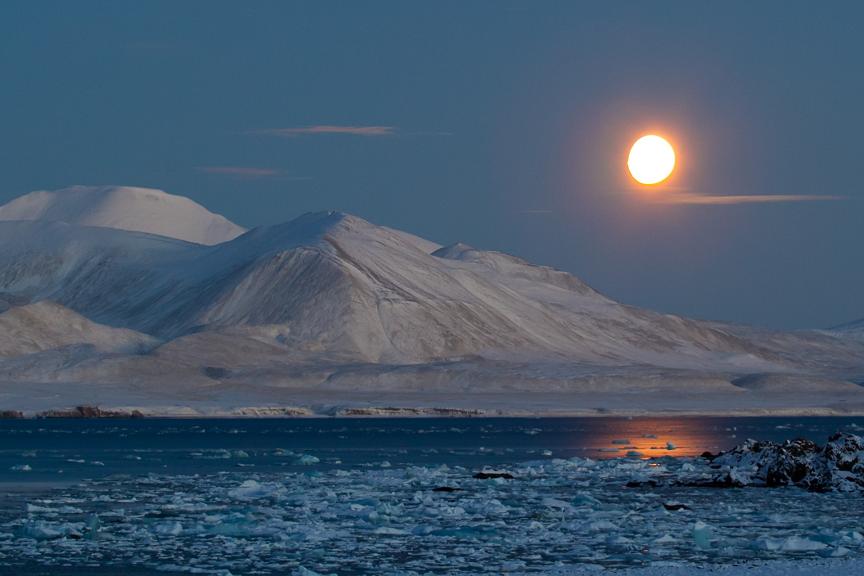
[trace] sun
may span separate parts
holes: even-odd
[[[658,135],[645,135],[638,139],[633,145],[630,151],[627,164],[630,172],[634,179],[641,184],[650,185],[657,184],[667,179],[674,169],[676,161],[675,151],[668,141]]]

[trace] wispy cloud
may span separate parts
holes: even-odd
[[[652,201],[667,204],[702,205],[728,205],[762,203],[814,202],[823,201],[835,201],[847,199],[843,196],[826,195],[706,195],[691,193],[675,193],[667,195],[657,195]]]
[[[267,135],[281,137],[295,137],[307,135],[345,135],[371,137],[381,137],[394,136],[397,132],[395,127],[391,126],[367,125],[312,125],[310,126],[262,129],[249,131],[246,134],[261,135]]]
[[[290,180],[311,180],[312,178],[308,176],[294,176],[286,174],[284,171],[278,169],[242,166],[196,166],[195,170],[202,173],[216,175],[245,179],[267,179]]]

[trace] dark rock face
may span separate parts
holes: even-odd
[[[104,410],[96,406],[78,406],[73,409],[65,410],[50,410],[38,414],[37,418],[143,418],[144,416],[139,410],[125,411]]]
[[[864,490],[864,439],[848,433],[837,433],[830,437],[824,448],[806,439],[786,441],[781,444],[748,440],[744,443],[711,459],[712,477],[695,480],[682,479],[679,483],[689,485],[740,487],[748,486],[780,487],[794,485],[813,491],[845,491]]]
[[[493,479],[501,478],[510,480],[515,479],[513,475],[507,472],[493,472],[479,472],[473,475],[473,478],[482,480]]]

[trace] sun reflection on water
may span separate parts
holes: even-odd
[[[706,451],[716,452],[729,446],[737,437],[735,428],[728,428],[713,422],[695,418],[642,418],[637,420],[621,419],[610,422],[611,426],[606,426],[590,431],[590,438],[582,436],[579,441],[592,458],[610,458],[626,456],[650,458],[665,456],[696,456]]]

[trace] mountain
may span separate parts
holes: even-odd
[[[228,241],[242,234],[246,230],[185,197],[168,194],[160,190],[132,187],[105,186],[99,187],[75,186],[55,191],[38,191],[27,194],[0,207],[0,221],[34,220],[57,221],[78,225],[111,228],[149,233],[207,245],[213,245]]]
[[[89,346],[96,352],[104,353],[131,354],[145,352],[155,347],[159,343],[155,338],[126,329],[112,328],[97,324],[68,309],[48,301],[40,302],[10,309],[0,315],[0,357],[11,357],[57,349],[67,346]]]
[[[331,354],[369,362],[415,363],[471,355],[490,358],[561,359],[613,364],[622,361],[671,366],[769,369],[779,360],[776,355],[729,332],[707,324],[624,306],[604,297],[573,276],[498,253],[475,250],[461,245],[442,248],[407,234],[374,225],[352,215],[328,212],[306,215],[286,224],[256,229],[228,243],[213,247],[196,246],[146,235],[50,223],[0,222],[0,292],[22,299],[50,299],[104,324],[131,328],[165,339],[235,326],[280,327],[280,339],[319,358]]]
[[[217,411],[229,406],[282,406],[290,402],[330,406],[363,404],[448,405],[542,412],[593,410],[811,410],[815,405],[830,411],[864,409],[864,342],[815,331],[781,332],[687,319],[623,305],[603,296],[575,276],[500,253],[476,249],[460,243],[444,246],[340,212],[308,213],[285,224],[259,228],[212,246],[147,233],[42,220],[0,222],[0,300],[14,317],[30,303],[55,302],[57,326],[70,325],[69,334],[44,346],[97,343],[106,329],[122,329],[152,337],[134,352],[60,356],[24,347],[12,358],[0,361],[0,382],[9,387],[64,381],[64,399],[93,394],[92,383],[102,383],[103,402],[116,404],[134,391],[144,406],[157,403]],[[95,324],[76,331],[65,317],[70,310]],[[20,396],[8,393],[30,408],[23,388]]]
[[[837,326],[829,331],[830,333],[846,337],[858,338],[864,340],[864,318],[856,321],[851,322]]]

